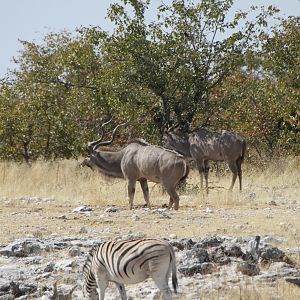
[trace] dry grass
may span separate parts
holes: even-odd
[[[157,214],[146,214],[140,209],[144,202],[141,190],[138,186],[134,202],[138,209],[133,211],[128,210],[126,181],[106,178],[86,168],[79,168],[79,161],[58,161],[53,163],[41,161],[34,163],[30,169],[27,165],[8,162],[0,162],[0,226],[6,234],[0,236],[0,243],[5,243],[26,235],[32,235],[45,238],[52,234],[67,235],[81,235],[78,230],[83,226],[89,229],[89,236],[99,234],[103,237],[110,238],[136,231],[142,231],[149,236],[167,237],[175,233],[178,238],[187,237],[198,238],[209,235],[250,236],[259,235],[264,236],[269,235],[278,236],[284,241],[279,247],[284,249],[300,247],[300,162],[299,158],[281,159],[260,170],[244,164],[244,190],[239,194],[237,185],[232,193],[227,190],[230,184],[231,174],[225,170],[226,176],[217,177],[214,172],[210,172],[210,191],[207,197],[199,188],[199,175],[193,170],[189,176],[187,190],[181,197],[179,212],[170,211],[171,219],[160,219]],[[252,282],[237,289],[228,288],[206,294],[199,291],[199,299],[296,299],[300,289],[282,280],[271,286],[257,285]],[[150,199],[154,209],[168,202],[168,196],[162,193],[158,185],[150,184]],[[96,213],[94,216],[76,215],[71,210],[80,205],[88,205],[93,207]],[[122,209],[117,217],[111,216],[101,217],[105,208],[114,205]],[[30,201],[30,197],[48,198],[49,201]],[[138,214],[141,219],[137,222],[132,220],[132,214]],[[300,257],[292,257],[300,263]],[[208,206],[213,212],[207,211]],[[64,214],[66,218],[59,218]]]
[[[87,168],[80,168],[78,161],[73,160],[69,161],[64,161],[49,162],[39,161],[29,167],[25,164],[20,164],[9,162],[0,162],[0,197],[16,198],[26,196],[51,197],[62,203],[80,203],[104,206],[110,205],[127,206],[126,197],[127,193],[126,182],[120,179],[107,178],[96,172],[92,172]],[[208,197],[199,189],[199,177],[197,171],[192,171],[188,181],[188,188],[185,198],[189,201],[181,200],[183,206],[196,207],[208,204],[216,207],[221,206],[249,206],[265,204],[268,200],[281,199],[290,202],[299,201],[300,187],[300,160],[296,158],[287,160],[278,160],[262,171],[245,166],[243,182],[244,190],[241,194],[237,192],[230,193],[227,189],[230,185],[231,173],[226,170],[226,176],[217,177],[211,172],[209,176],[210,193]],[[168,198],[162,195],[160,187],[150,183],[151,199],[154,205],[161,206],[161,198]],[[137,187],[137,194],[134,201],[136,205],[144,204],[141,191]],[[235,191],[238,189],[236,182]]]

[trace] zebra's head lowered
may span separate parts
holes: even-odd
[[[84,276],[83,284],[82,288],[85,299],[96,300],[100,299],[97,291],[97,286],[96,281],[94,275],[92,271],[92,261],[97,249],[96,247],[93,247],[89,252],[85,263],[83,267],[83,278]]]

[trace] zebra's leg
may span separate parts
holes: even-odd
[[[149,209],[151,209],[151,207],[149,199],[149,190],[148,186],[147,179],[143,178],[141,180],[140,178],[140,183],[143,193],[145,201]]]
[[[103,275],[100,271],[96,271],[95,274],[95,278],[98,288],[99,300],[104,300],[105,298],[105,292],[108,285],[108,281]]]
[[[170,270],[169,266],[166,265],[165,268],[162,268],[162,267],[163,262],[160,266],[159,271],[152,273],[151,276],[153,279],[155,283],[163,295],[163,299],[166,300],[172,300],[172,293],[168,285],[168,281],[170,274]],[[169,259],[165,258],[165,261],[169,263]]]
[[[238,169],[237,162],[235,161],[228,161],[228,165],[233,174],[232,179],[231,185],[229,189],[232,190],[234,186],[238,173]]]
[[[122,300],[127,300],[126,292],[125,287],[125,286],[126,285],[115,282],[116,285],[118,289]]]
[[[135,192],[136,180],[134,179],[128,179],[128,189],[129,203],[129,207],[131,211],[133,208],[133,200]]]

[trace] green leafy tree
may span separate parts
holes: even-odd
[[[276,155],[299,153],[299,140],[300,136],[299,121],[299,110],[300,104],[299,83],[297,79],[299,72],[298,68],[300,55],[299,46],[297,41],[300,36],[299,18],[288,18],[275,25],[269,34],[264,33],[259,36],[262,47],[246,53],[245,58],[245,67],[226,79],[217,92],[217,97],[223,97],[226,104],[223,108],[218,120],[223,126],[232,127],[244,133],[247,137],[248,142],[256,151],[260,157],[264,157],[271,158]]]
[[[64,32],[47,34],[42,44],[26,41],[22,42],[24,49],[15,61],[20,67],[0,82],[0,154],[2,158],[24,159],[29,162],[40,157],[48,158],[75,157],[84,153],[86,143],[97,138],[101,122],[113,116],[116,123],[130,120],[131,137],[143,137],[153,143],[159,143],[163,128],[176,124],[199,126],[208,125],[213,128],[233,129],[241,132],[261,156],[272,156],[283,148],[289,152],[299,153],[297,142],[299,130],[299,18],[285,19],[268,34],[268,21],[277,11],[274,7],[262,8],[252,7],[249,12],[238,12],[229,20],[228,15],[234,0],[206,1],[173,0],[171,5],[162,4],[157,7],[157,17],[153,20],[147,19],[150,1],[134,0],[121,0],[111,6],[108,15],[115,25],[113,33],[109,34],[96,27],[78,28],[75,33]],[[248,18],[255,13],[253,19]]]
[[[99,116],[110,114],[110,108],[103,98],[100,84],[101,68],[101,61],[95,50],[95,35],[92,44],[87,33],[84,29],[80,37],[73,37],[68,33],[50,34],[45,37],[43,46],[30,42],[22,41],[24,49],[20,57],[16,59],[19,69],[13,73],[13,79],[5,87],[1,96],[7,100],[1,103],[3,113],[10,120],[13,115],[13,127],[9,121],[1,128],[8,128],[3,136],[13,147],[9,148],[16,159],[23,157],[28,161],[40,157],[51,158],[68,157],[75,157],[81,153],[84,145],[83,141],[87,141],[96,128],[95,124],[99,121]],[[100,35],[99,40],[104,39],[106,35],[98,33]]]
[[[243,55],[249,47],[253,46],[252,40],[256,39],[258,27],[265,25],[268,16],[277,11],[271,7],[267,10],[260,13],[253,22],[246,22],[244,30],[237,30],[239,23],[245,19],[248,14],[240,12],[235,14],[233,20],[227,20],[226,16],[234,1],[229,0],[221,1],[208,1],[204,0],[196,3],[192,1],[174,0],[170,6],[162,5],[158,7],[157,20],[150,22],[146,21],[146,14],[150,1],[123,0],[121,4],[115,4],[110,8],[109,16],[115,23],[115,30],[108,45],[109,52],[113,53],[110,58],[115,60],[117,67],[124,66],[126,81],[136,83],[160,103],[151,119],[162,129],[174,122],[183,124],[191,121],[196,117],[198,126],[208,124],[211,117],[215,114],[218,103],[211,101],[212,91],[234,70],[242,64]],[[126,5],[132,8],[133,13],[129,13],[126,9]],[[126,96],[136,99],[136,95],[133,93]],[[224,35],[225,30],[232,33],[228,36]]]

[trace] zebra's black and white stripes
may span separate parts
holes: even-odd
[[[163,294],[164,299],[168,300],[172,299],[172,294],[168,284],[168,280],[172,270],[172,283],[175,293],[178,286],[176,272],[176,266],[175,255],[172,247],[167,241],[156,239],[140,239],[128,241],[110,241],[102,243],[95,249],[90,252],[83,268],[84,283],[83,288],[88,299],[99,299],[104,300],[105,290],[109,281],[114,282],[117,286],[121,296],[122,300],[127,299],[124,284],[134,284],[145,280],[146,278],[151,277]]]

